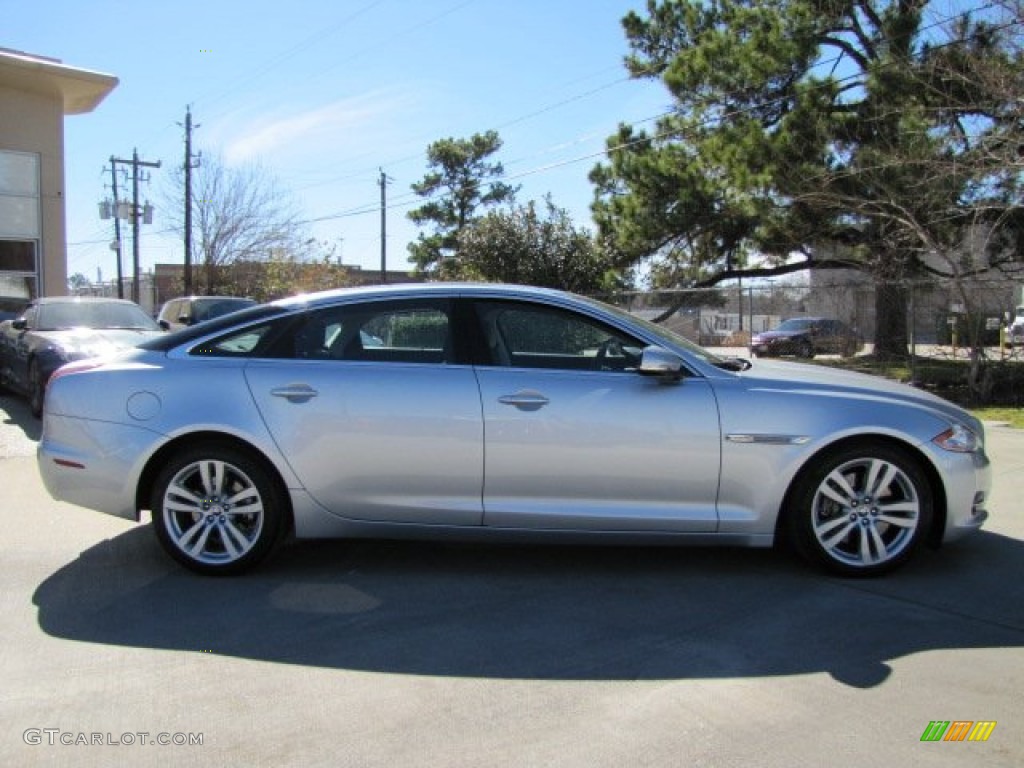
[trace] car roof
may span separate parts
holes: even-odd
[[[250,302],[256,303],[254,299],[247,297],[220,295],[191,295],[189,296],[182,296],[169,299],[163,303],[169,303],[173,301],[180,301],[184,300],[193,301],[198,301],[202,300],[211,301],[211,300],[220,301],[228,300]]]
[[[271,302],[276,305],[289,308],[304,305],[315,305],[336,300],[340,298],[378,298],[414,296],[480,296],[493,295],[556,299],[581,298],[563,291],[532,286],[496,283],[431,282],[429,283],[402,283],[382,285],[349,287],[299,294]]]
[[[135,301],[110,297],[80,296],[48,296],[34,299],[30,302],[38,305],[80,303],[118,303],[138,306]]]

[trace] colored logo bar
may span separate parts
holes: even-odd
[[[926,727],[920,739],[921,742],[950,741],[987,741],[991,735],[997,723],[996,721],[930,721]]]

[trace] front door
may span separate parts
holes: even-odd
[[[716,504],[721,460],[718,413],[713,391],[705,379],[693,376],[669,385],[630,370],[638,362],[642,343],[587,316],[540,304],[505,302],[478,302],[477,313],[493,364],[478,367],[485,428],[484,525],[501,527],[625,531],[712,532],[717,528]]]

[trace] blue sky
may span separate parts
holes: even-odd
[[[115,75],[121,83],[95,112],[65,119],[68,272],[109,279],[115,275],[112,222],[99,220],[97,203],[109,195],[109,157],[129,158],[136,147],[142,160],[163,162],[141,194],[158,205],[153,225],[143,226],[141,241],[143,271],[158,263],[182,263],[182,248],[158,206],[169,166],[183,163],[183,122],[187,104],[197,125],[193,149],[221,156],[229,165],[258,162],[274,174],[310,221],[310,235],[338,245],[344,263],[380,268],[379,167],[391,178],[387,219],[388,268],[408,268],[406,245],[418,232],[404,214],[417,203],[408,186],[426,174],[426,145],[438,139],[497,129],[505,143],[499,154],[510,182],[521,185],[520,203],[549,194],[581,225],[590,225],[588,173],[618,123],[647,121],[665,110],[670,99],[659,85],[629,81],[621,61],[628,50],[619,20],[630,10],[644,8],[643,0],[297,0],[290,3],[261,0],[148,0],[0,0],[0,46],[61,59],[69,65]]]

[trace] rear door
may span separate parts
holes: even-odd
[[[278,348],[279,359],[255,358],[246,368],[246,378],[261,414],[280,449],[309,493],[332,513],[352,519],[426,524],[479,525],[482,517],[483,431],[479,393],[473,368],[453,360],[449,304],[446,300],[424,299],[352,303],[310,312]]]

